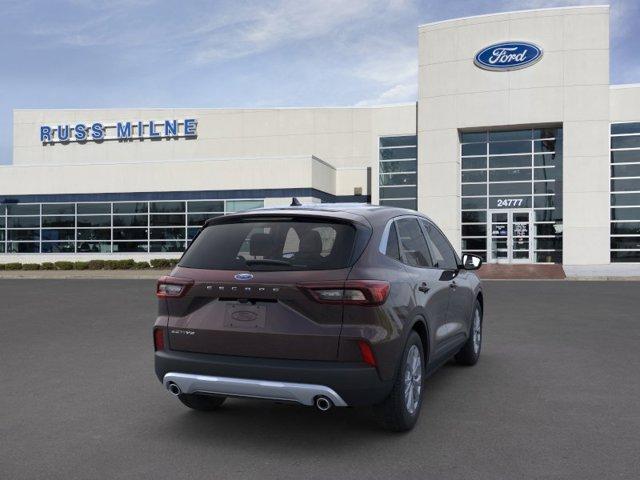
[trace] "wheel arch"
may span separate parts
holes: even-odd
[[[415,331],[420,337],[423,348],[425,359],[425,365],[428,365],[429,360],[431,351],[430,340],[430,334],[427,322],[421,317],[417,317],[413,323],[410,331]]]

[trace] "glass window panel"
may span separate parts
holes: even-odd
[[[544,154],[534,154],[534,166],[553,166],[557,165],[560,158],[559,154],[551,154],[548,153]]]
[[[148,229],[144,228],[113,228],[113,240],[146,240],[148,235]]]
[[[400,200],[386,199],[380,199],[379,204],[384,206],[388,206],[400,208],[404,208],[413,210],[417,210],[417,200],[415,199]]]
[[[107,215],[93,215],[91,216],[77,216],[77,227],[111,227],[111,217]]]
[[[463,211],[462,214],[462,222],[486,222],[486,211]]]
[[[640,150],[630,150],[628,151],[615,151],[611,152],[611,162],[614,163],[640,162]]]
[[[75,233],[74,229],[43,229],[41,232],[43,242],[44,241],[55,241],[74,240]]]
[[[146,214],[140,215],[113,215],[113,226],[147,226],[148,222],[148,218]]]
[[[77,229],[77,239],[82,241],[101,240],[111,240],[111,229]]]
[[[518,181],[531,180],[532,172],[532,168],[523,168],[521,169],[497,170],[491,170],[489,173],[489,178],[491,182],[500,181]]]
[[[611,254],[611,262],[640,262],[640,251],[634,251],[636,252],[628,251],[612,251]]]
[[[615,194],[615,193],[611,195],[611,204],[614,206],[640,206],[640,193]]]
[[[151,217],[151,226],[185,226],[185,215],[174,214],[172,215],[153,214]]]
[[[560,250],[562,247],[562,237],[557,237],[553,238],[535,238],[535,250]]]
[[[7,230],[8,240],[21,241],[34,241],[39,240],[40,232],[39,230],[36,229],[32,230]]]
[[[41,253],[75,253],[75,244],[72,242],[42,242],[41,249]]]
[[[640,236],[636,237],[612,237],[611,240],[610,245],[612,249],[629,249],[640,250]]]
[[[627,222],[615,223],[615,222],[611,224],[611,234],[636,235],[640,235],[640,222]]]
[[[462,171],[462,183],[471,182],[486,182],[487,175],[485,171]]]
[[[416,187],[380,187],[380,198],[388,199],[389,198],[407,198],[416,197],[417,190]]]
[[[408,147],[404,148],[400,148],[386,149],[380,150],[380,159],[383,160],[404,159],[408,159],[417,158],[417,147]]]
[[[380,175],[380,185],[417,185],[417,174],[388,174],[386,175]]]
[[[522,196],[512,196],[494,197],[490,197],[489,202],[489,206],[491,209],[498,208],[530,208],[531,204],[531,196],[520,195]]]
[[[466,225],[462,224],[462,236],[486,236],[487,232],[487,228],[486,224],[470,225]]]
[[[180,240],[185,238],[185,228],[183,227],[181,228],[176,227],[172,228],[151,228],[151,240]]]
[[[475,169],[486,168],[487,161],[485,157],[480,158],[462,158],[462,169]]]
[[[480,143],[476,144],[462,144],[462,155],[465,156],[482,155],[486,155],[487,151],[486,143]]]
[[[462,238],[462,250],[485,250],[487,245],[486,244],[486,238],[480,239],[468,239]]]
[[[77,214],[111,214],[111,203],[77,203]]]
[[[433,263],[436,268],[447,269],[458,269],[458,260],[456,255],[450,244],[446,238],[436,227],[426,220],[421,220],[421,224],[427,233],[426,237]]]
[[[487,134],[486,130],[481,132],[460,132],[460,139],[461,143],[478,142],[487,142]]]
[[[39,253],[39,242],[7,242],[7,253]]]
[[[7,204],[7,215],[40,215],[40,204]]]
[[[554,198],[553,194],[549,196],[538,196],[534,197],[534,207],[537,208],[541,208],[554,207],[555,205]]]
[[[462,196],[471,196],[486,195],[486,184],[463,184],[462,187]]]
[[[154,241],[150,243],[151,252],[182,252],[185,248],[184,241]]]
[[[536,262],[541,263],[562,263],[562,252],[536,252],[535,257],[536,255]]]
[[[640,191],[640,178],[636,179],[617,179],[611,181],[611,190],[616,192],[623,191]]]
[[[113,242],[113,253],[122,252],[147,252],[147,242]]]
[[[5,231],[1,229],[0,230],[0,242],[6,241],[5,240]],[[4,246],[2,245],[0,245],[0,252],[2,252],[4,248]]]
[[[0,204],[0,217],[3,217],[5,215],[6,211],[6,205],[4,204]]]
[[[624,148],[640,148],[640,135],[633,135],[630,136],[611,137],[611,149]]]
[[[42,218],[42,227],[75,227],[75,216],[46,216]]]
[[[427,267],[432,265],[431,258],[426,241],[416,218],[403,218],[396,221],[396,226],[398,234],[402,262],[415,267]]]
[[[554,168],[537,168],[535,169],[534,170],[534,179],[537,180],[550,180],[555,179],[555,173],[556,169]]]
[[[42,204],[42,215],[75,215],[75,204],[71,203],[64,204],[60,203],[54,203],[52,204]]]
[[[636,133],[640,133],[640,122],[634,122],[632,123],[616,123],[611,125],[611,134],[623,134]]]
[[[409,146],[417,144],[417,136],[413,135],[407,136],[382,137],[380,137],[380,147],[390,147],[405,146],[409,145]]]
[[[150,211],[153,213],[178,213],[185,212],[185,202],[181,201],[173,201],[171,202],[151,202],[150,207]]]
[[[561,129],[549,128],[544,128],[540,129],[533,129],[533,139],[540,139],[553,138],[559,136],[561,133]]]
[[[526,153],[530,153],[532,149],[531,142],[529,141],[510,141],[506,142],[499,142],[489,143],[489,153],[493,155],[494,154],[507,154]]]
[[[534,152],[554,152],[556,148],[556,143],[555,139],[549,139],[545,140],[538,140],[534,141]]]
[[[462,209],[486,209],[487,203],[486,198],[462,198],[461,203]]]
[[[490,195],[508,195],[527,194],[531,193],[531,182],[526,182],[524,183],[496,184],[490,184],[489,189]]]
[[[495,157],[489,157],[489,164],[490,168],[509,168],[530,167],[532,163],[531,155],[509,155],[511,156]]]
[[[403,160],[401,161],[388,161],[380,162],[380,173],[401,172],[416,172],[417,164],[416,160]]]
[[[489,131],[489,141],[494,141],[517,140],[532,140],[532,129],[526,129],[524,130],[500,131]]]
[[[148,202],[113,202],[113,214],[124,214],[147,213],[148,211]]]
[[[561,227],[561,224],[536,224],[535,227],[535,231],[536,235],[544,236],[551,235],[555,235],[561,232],[556,231],[556,226]]]
[[[640,220],[640,207],[635,208],[611,208],[611,220]]]
[[[0,216],[0,229],[4,228],[5,226],[5,218],[4,216]]]
[[[101,242],[79,241],[77,244],[77,252],[88,253],[111,253],[111,242]]]
[[[256,208],[261,208],[265,205],[263,200],[228,200],[226,203],[226,212],[238,212]]]
[[[551,210],[536,210],[535,213],[535,220],[538,221],[550,221],[557,220],[556,215],[556,213],[554,209],[549,209]]]
[[[187,217],[188,225],[202,226],[208,219],[217,217],[222,214],[208,213],[199,213],[197,214],[189,214]]]
[[[551,181],[552,182],[535,182],[534,185],[534,193],[537,194],[546,194],[555,193],[555,182]]]
[[[29,228],[40,227],[40,217],[36,216],[37,217],[7,217],[7,224],[8,228]]]
[[[640,177],[640,163],[632,165],[612,165],[611,169],[611,173],[612,177]]]
[[[189,212],[224,212],[224,201],[188,201],[188,208]]]

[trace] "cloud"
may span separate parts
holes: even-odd
[[[381,105],[395,103],[412,102],[417,100],[417,83],[410,83],[408,84],[398,84],[384,91],[376,97],[360,101],[355,104],[355,106],[364,106]]]

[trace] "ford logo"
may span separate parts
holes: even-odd
[[[475,56],[474,62],[476,66],[483,69],[493,71],[507,71],[521,69],[529,66],[535,63],[541,59],[543,53],[541,48],[531,43],[523,42],[504,42],[489,46],[479,51]]]
[[[249,280],[253,279],[254,276],[250,273],[239,273],[234,276],[234,277],[236,280],[240,280],[244,281],[245,280]]]

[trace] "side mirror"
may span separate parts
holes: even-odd
[[[482,258],[476,255],[470,254],[463,254],[462,259],[462,267],[466,270],[476,270],[480,268],[482,264]]]

